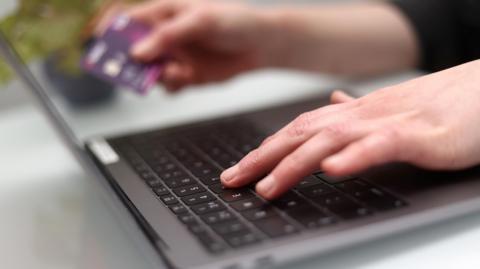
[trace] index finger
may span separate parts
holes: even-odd
[[[238,187],[248,184],[269,172],[273,168],[286,156],[307,140],[323,127],[336,122],[342,121],[337,114],[341,108],[337,106],[327,106],[311,112],[304,113],[279,131],[267,142],[263,143],[260,147],[251,152],[246,156],[237,164],[222,173],[221,178],[223,184],[229,187]],[[317,120],[322,117],[322,120]]]

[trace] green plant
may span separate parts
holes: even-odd
[[[62,65],[62,69],[66,70],[73,75],[79,73],[78,64],[81,54],[82,38],[81,34],[85,26],[98,9],[106,0],[20,0],[18,4],[18,8],[11,14],[7,16],[0,21],[0,28],[17,50],[24,61],[28,62],[35,59],[45,57],[52,53],[57,53],[59,57],[58,64]],[[4,62],[0,60],[0,84],[6,83],[11,77],[10,71]]]

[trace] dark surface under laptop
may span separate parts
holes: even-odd
[[[327,233],[337,227],[348,228],[349,223],[368,224],[386,218],[403,215],[475,196],[480,193],[479,189],[462,188],[469,182],[480,188],[477,168],[459,173],[435,173],[397,164],[374,169],[360,176],[333,179],[319,171],[305,178],[293,189],[276,201],[268,202],[256,195],[251,186],[241,189],[223,189],[219,181],[219,176],[222,170],[234,164],[269,135],[301,113],[327,104],[326,97],[316,97],[303,101],[243,114],[162,129],[131,134],[107,139],[109,143],[128,167],[135,172],[157,203],[166,208],[189,233],[213,256],[218,256],[232,251],[302,234],[325,230]],[[441,195],[449,189],[455,191],[451,196]],[[155,227],[148,227],[149,231],[155,233]],[[423,201],[421,196],[428,200]]]

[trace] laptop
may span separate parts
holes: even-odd
[[[95,180],[107,183],[142,230],[148,242],[169,268],[260,268],[273,267],[314,255],[323,254],[360,243],[480,210],[480,172],[478,168],[457,172],[434,172],[421,170],[405,164],[392,164],[372,169],[360,175],[333,179],[320,170],[304,178],[292,189],[275,201],[267,201],[258,196],[251,185],[240,189],[224,189],[220,183],[219,176],[222,171],[237,162],[267,136],[301,113],[328,104],[328,99],[322,95],[236,114],[162,128],[151,127],[147,130],[88,137],[80,137],[74,132],[64,113],[58,106],[52,91],[40,83],[33,64],[26,65],[4,34],[0,36],[0,52],[39,102],[59,133],[86,170],[97,176]]]

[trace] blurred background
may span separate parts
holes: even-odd
[[[92,32],[99,17],[109,10],[115,9],[123,3],[134,3],[140,0],[100,0],[88,1],[80,0],[67,2],[59,0],[24,0],[16,1],[8,0],[3,2],[0,27],[37,80],[43,87],[52,101],[78,137],[82,139],[97,135],[115,134],[188,121],[215,116],[302,98],[314,94],[326,94],[333,89],[348,89],[353,81],[343,80],[323,74],[301,72],[289,70],[259,70],[238,76],[228,81],[193,87],[174,95],[169,94],[158,85],[145,96],[139,96],[126,89],[112,85],[82,71],[78,65],[86,45],[92,41]],[[28,94],[5,63],[0,62],[0,109],[7,110],[30,104]],[[294,1],[252,0],[251,3],[258,5],[269,5],[291,3],[298,5],[328,1],[312,0]],[[373,89],[381,85],[367,85],[361,86],[359,81],[354,81],[357,94],[363,94],[361,89]],[[222,100],[211,105],[210,100]]]
[[[23,6],[27,9],[40,7],[41,10],[34,11],[30,10],[29,13],[36,13],[40,16],[35,20],[30,20],[27,26],[33,28],[28,31],[30,36],[30,40],[24,48],[24,52],[29,60],[33,60],[44,57],[50,49],[55,47],[59,48],[66,47],[71,51],[75,50],[76,46],[71,40],[78,41],[81,34],[81,30],[70,31],[74,25],[85,25],[85,20],[91,16],[94,10],[106,2],[111,2],[107,0],[86,1],[80,0],[65,1],[45,0],[2,0],[0,3],[0,24],[5,28],[11,29],[11,18],[12,14],[18,7]],[[5,110],[28,102],[27,94],[14,78],[0,58],[0,92],[0,110]],[[302,4],[303,3],[328,2],[337,2],[356,1],[354,0],[246,0],[244,1],[259,5],[266,5],[288,3]],[[65,15],[49,17],[48,5],[57,6],[71,12],[71,16],[66,18]],[[48,41],[47,47],[37,48],[39,40],[45,44]],[[75,60],[78,55],[70,56],[70,61]],[[39,34],[45,34],[44,39],[38,39]],[[44,22],[38,26],[38,21]],[[77,5],[84,8],[77,9]],[[44,18],[48,18],[48,23],[43,23],[47,20]]]

